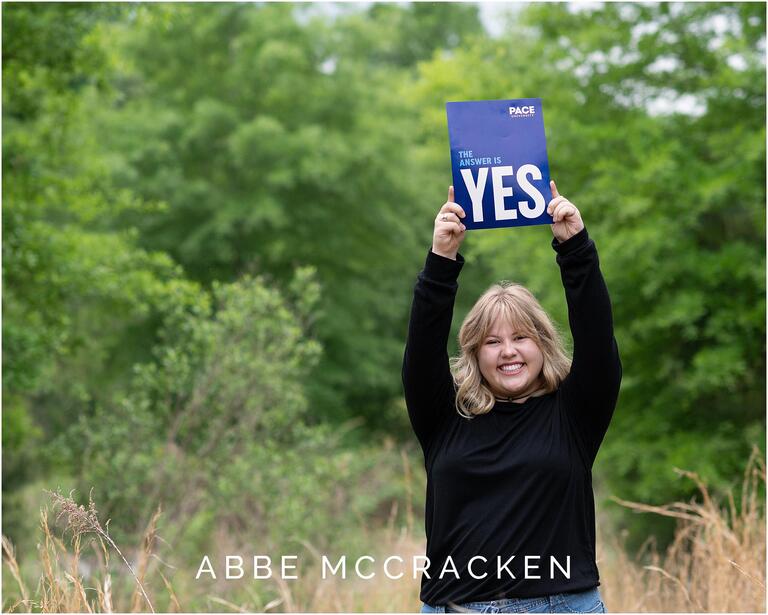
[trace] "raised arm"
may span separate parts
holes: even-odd
[[[552,244],[557,254],[568,307],[569,322],[574,344],[572,369],[560,388],[569,410],[569,416],[585,447],[590,463],[594,461],[613,414],[618,395],[622,371],[617,345],[614,336],[611,306],[607,288],[599,266],[598,254],[594,243],[589,237],[577,208],[557,192],[556,187],[552,181],[553,199],[547,208],[554,220],[552,227],[554,237]]]
[[[465,228],[460,219],[464,217],[463,209],[453,201],[453,187],[449,187],[448,200],[441,208],[435,220],[432,248],[428,254],[424,268],[418,276],[415,286],[403,363],[402,374],[406,403],[411,423],[426,455],[432,439],[442,420],[451,409],[454,398],[453,380],[450,372],[447,345],[452,318],[454,302],[458,286],[457,279],[464,261],[458,253],[458,249],[465,236]]]

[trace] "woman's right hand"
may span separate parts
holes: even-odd
[[[466,229],[460,220],[466,216],[461,206],[454,202],[454,187],[450,186],[448,192],[448,200],[441,208],[435,220],[433,237],[432,252],[440,256],[455,260],[460,246],[464,238]]]

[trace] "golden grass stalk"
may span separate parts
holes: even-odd
[[[70,496],[66,497],[56,492],[46,491],[52,498],[55,504],[60,510],[56,520],[64,519],[66,523],[66,528],[71,530],[75,539],[79,541],[79,537],[84,534],[93,533],[106,542],[117,552],[134,578],[141,593],[153,614],[155,610],[146,592],[142,582],[119,548],[100,523],[95,505],[89,494],[89,508],[77,504]]]
[[[39,546],[38,550],[42,567],[42,574],[40,584],[40,610],[44,612],[55,612],[67,610],[65,605],[69,602],[66,598],[66,592],[61,586],[57,572],[58,566],[58,552],[66,553],[66,549],[62,542],[53,535],[48,524],[48,512],[44,508],[41,512],[41,527],[43,531],[44,540],[43,544]]]
[[[28,607],[28,612],[31,612],[31,605],[27,588],[22,579],[19,567],[15,555],[15,550],[13,546],[6,536],[2,535],[2,549],[12,575],[19,587],[22,598],[13,608],[19,604],[24,604]]]
[[[168,612],[182,612],[183,610],[180,604],[171,584],[161,571],[157,571],[163,581],[164,584],[169,593],[171,601],[171,610]]]
[[[140,553],[138,567],[137,586],[132,596],[131,607],[131,612],[136,612],[140,609],[141,596],[139,591],[143,586],[151,556],[153,552],[155,543],[157,536],[157,522],[161,514],[161,507],[159,506],[151,518],[143,535],[142,546]]]

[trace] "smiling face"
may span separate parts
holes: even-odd
[[[550,318],[530,291],[521,285],[511,282],[503,281],[490,287],[476,302],[465,318],[459,332],[460,355],[454,359],[451,367],[457,387],[456,405],[460,414],[470,417],[491,411],[499,398],[521,402],[531,395],[541,395],[554,392],[569,373],[571,364],[559,335]]]
[[[542,387],[541,375],[544,357],[535,340],[517,329],[505,319],[492,325],[477,351],[477,358],[480,371],[488,387],[496,397],[511,398],[524,398]]]

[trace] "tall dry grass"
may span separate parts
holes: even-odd
[[[40,577],[33,592],[24,580],[11,543],[3,536],[4,567],[16,584],[16,597],[4,606],[5,611],[76,612],[149,611],[162,601],[167,612],[189,611],[274,612],[413,612],[419,610],[419,581],[406,574],[401,580],[388,579],[377,564],[375,580],[364,580],[352,575],[345,580],[335,577],[319,580],[320,553],[310,542],[300,540],[306,555],[299,570],[299,580],[281,580],[278,573],[266,581],[245,580],[240,591],[220,580],[202,589],[192,581],[199,561],[176,569],[160,560],[157,553],[159,510],[150,521],[131,564],[99,522],[93,502],[87,509],[58,494],[51,494],[67,532],[71,532],[70,548],[50,529],[47,511],[41,511],[42,541],[38,548]],[[651,537],[637,555],[629,556],[620,539],[608,539],[598,532],[598,561],[601,572],[601,592],[610,612],[765,612],[765,507],[760,495],[767,477],[760,451],[755,447],[746,467],[738,506],[731,492],[720,503],[696,474],[678,469],[679,475],[697,484],[699,495],[695,500],[658,506],[612,499],[640,514],[658,514],[679,520],[673,543],[661,554]],[[364,543],[377,546],[367,550],[378,562],[395,553],[406,561],[425,552],[421,523],[417,529],[410,496],[402,516],[395,501],[384,527],[359,527]],[[84,580],[81,559],[83,539],[90,535],[99,562],[98,569]],[[252,552],[253,538],[222,538],[221,553]],[[411,485],[410,463],[403,457],[407,486]],[[119,569],[109,563],[112,550],[119,556]],[[174,585],[183,585],[183,602],[178,599]],[[255,592],[255,584],[267,584],[269,591]],[[120,592],[114,588],[113,576],[120,576]],[[169,579],[161,570],[170,570]]]
[[[40,510],[40,525],[42,540],[38,545],[38,555],[40,567],[40,577],[37,584],[36,595],[32,598],[22,578],[14,547],[6,536],[1,537],[4,562],[18,586],[21,598],[4,607],[4,612],[13,612],[23,610],[27,612],[98,612],[109,613],[128,610],[114,605],[110,554],[113,550],[119,557],[135,582],[131,603],[133,613],[148,610],[154,614],[155,610],[145,588],[146,563],[152,555],[156,526],[160,513],[159,509],[153,516],[143,538],[139,561],[138,573],[109,534],[108,523],[102,526],[93,500],[89,498],[89,506],[78,505],[71,497],[63,497],[60,493],[48,492],[57,511],[55,521],[64,523],[63,537],[70,533],[70,550],[63,539],[55,535],[49,523],[49,511],[45,509]],[[83,538],[93,538],[89,543],[95,550],[101,573],[90,580],[95,586],[85,586],[81,562]],[[169,591],[174,598],[172,589],[169,585]]]
[[[654,506],[612,498],[616,502],[639,513],[657,514],[677,519],[678,523],[673,541],[664,553],[659,553],[651,537],[634,557],[630,557],[619,540],[599,540],[598,558],[603,560],[599,565],[603,579],[601,589],[609,610],[623,612],[766,612],[766,542],[765,503],[760,496],[766,482],[766,468],[759,449],[754,447],[745,469],[741,490],[740,507],[736,505],[732,491],[727,493],[726,503],[719,502],[711,496],[707,487],[696,473],[675,469],[679,475],[693,481],[698,488],[699,498],[688,503],[678,502],[663,506]]]

